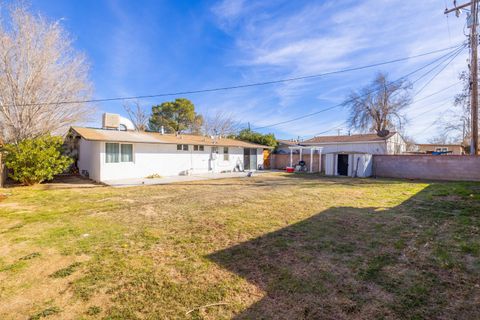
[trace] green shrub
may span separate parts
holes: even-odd
[[[24,140],[17,144],[9,144],[4,147],[5,155],[5,163],[7,168],[11,169],[10,177],[15,180],[27,185],[31,185],[53,179],[54,176],[63,172],[69,167],[73,160],[66,156],[62,155],[62,146],[63,142],[61,137],[48,136]]]

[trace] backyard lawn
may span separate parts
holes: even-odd
[[[272,173],[248,178],[188,182],[159,186],[116,188],[98,186],[93,188],[60,188],[50,185],[0,189],[0,319],[289,319],[480,319],[480,184],[337,178]]]

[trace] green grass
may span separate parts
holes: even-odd
[[[55,278],[64,278],[69,276],[75,272],[81,264],[80,262],[76,262],[74,263],[69,265],[68,267],[60,269],[51,274],[50,277]]]
[[[479,289],[472,284],[480,283],[480,184],[464,182],[450,183],[389,180],[330,178],[307,175],[267,174],[248,179],[227,179],[145,187],[117,188],[104,187],[59,189],[43,186],[0,189],[5,196],[0,205],[0,318],[146,319],[164,318],[175,319],[226,319],[234,317],[249,319],[393,318],[412,319],[445,318],[480,319]]]

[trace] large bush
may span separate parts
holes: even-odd
[[[37,138],[24,140],[17,144],[9,144],[4,147],[5,155],[5,163],[10,172],[9,177],[26,185],[30,185],[53,179],[54,176],[63,172],[70,166],[73,160],[66,156],[62,155],[62,146],[63,142],[61,137],[47,136]]]
[[[256,132],[253,131],[249,129],[242,129],[236,137],[237,139],[250,142],[268,146],[275,147],[277,146],[277,141],[273,133],[267,134],[263,134]]]

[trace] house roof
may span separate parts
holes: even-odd
[[[290,146],[294,146],[299,145],[299,142],[298,141],[286,140],[279,139],[277,140],[279,144],[289,145]]]
[[[455,147],[462,147],[462,145],[460,144],[415,144],[418,146],[423,146],[427,147],[432,146],[433,148],[433,146],[437,147],[441,146],[450,147],[448,146]]]
[[[386,136],[382,137],[375,134],[361,134],[351,135],[329,136],[318,136],[308,140],[302,142],[302,144],[309,145],[307,144],[330,143],[348,143],[371,142],[377,142],[385,141],[397,133],[395,132],[391,132]]]
[[[219,146],[234,147],[257,148],[273,148],[271,147],[252,143],[234,139],[222,138],[213,139],[208,136],[178,134],[180,135],[170,134],[163,134],[155,132],[122,131],[83,127],[74,127],[70,128],[86,140],[97,141],[127,142],[136,143],[176,144],[189,144],[196,145]]]

